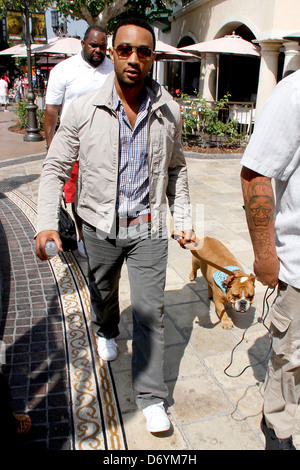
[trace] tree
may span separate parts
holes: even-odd
[[[106,28],[110,33],[116,22],[121,18],[125,16],[138,16],[144,18],[151,24],[159,22],[162,27],[169,27],[169,18],[172,13],[172,9],[176,2],[175,0],[80,0],[27,0],[31,4],[30,8],[35,10],[44,11],[48,8],[55,8],[65,17],[69,16],[73,19],[83,19],[90,25],[99,25]],[[25,0],[0,0],[0,11],[5,14],[5,11],[10,9],[19,11],[24,9]]]

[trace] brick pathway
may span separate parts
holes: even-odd
[[[13,412],[27,412],[32,418],[32,429],[22,442],[25,448],[48,450],[83,450],[87,449],[102,450],[124,450],[127,446],[112,374],[109,364],[101,360],[96,353],[95,338],[90,325],[89,295],[82,267],[73,253],[65,253],[54,258],[49,262],[41,262],[36,258],[34,246],[34,229],[36,222],[36,205],[27,196],[1,182],[0,187],[0,211],[2,248],[0,260],[3,296],[3,309],[0,321],[0,332],[6,351],[3,371],[10,384],[13,400]]]
[[[6,364],[3,371],[10,383],[13,400],[13,411],[30,413],[33,423],[29,439],[25,440],[26,447],[45,450],[64,449],[72,449],[72,433],[70,434],[69,394],[67,376],[67,368],[61,308],[58,298],[56,284],[49,264],[40,262],[34,254],[34,231],[32,225],[17,206],[3,195],[0,201],[1,239],[0,262],[2,273],[3,295],[3,308],[0,328],[6,347]]]

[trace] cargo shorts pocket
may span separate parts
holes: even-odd
[[[279,308],[275,305],[272,306],[271,321],[272,323],[280,333],[285,333],[288,329],[292,320],[286,313]]]
[[[273,349],[277,356],[288,356],[291,352],[291,342],[290,327],[292,319],[288,313],[281,308],[282,299],[278,298],[278,303],[273,304],[271,312],[271,330],[273,341]]]

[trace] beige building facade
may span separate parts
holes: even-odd
[[[235,101],[251,100],[255,102],[256,117],[278,81],[284,76],[287,71],[300,69],[300,54],[299,37],[288,39],[292,35],[300,32],[300,0],[182,0],[174,10],[174,20],[169,31],[159,32],[159,38],[176,47],[181,47],[230,35],[234,32],[246,40],[253,41],[260,46],[261,54],[260,58],[233,56],[227,57],[220,55],[208,53],[200,55],[202,60],[194,63],[168,64],[168,73],[168,81],[173,74],[182,88],[186,87],[186,92],[196,85],[198,91],[208,100],[214,100],[229,91]],[[222,94],[216,97],[216,88]]]

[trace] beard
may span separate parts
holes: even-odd
[[[104,60],[105,56],[104,54],[88,54],[84,48],[83,48],[82,52],[84,60],[92,66],[94,67],[98,67]]]

